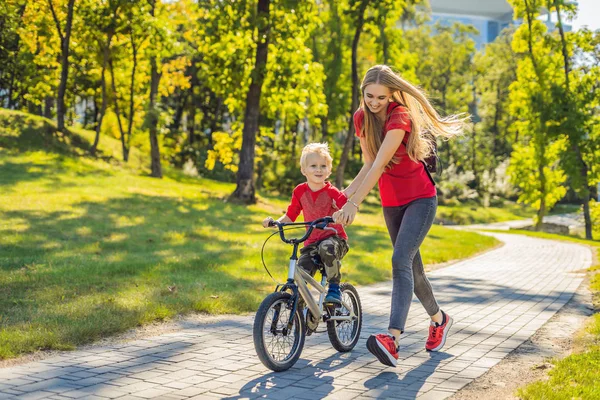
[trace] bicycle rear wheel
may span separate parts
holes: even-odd
[[[340,287],[343,302],[351,308],[350,310],[343,306],[335,309],[334,316],[349,316],[353,312],[357,319],[350,320],[328,320],[327,325],[328,335],[331,343],[335,349],[341,352],[347,352],[353,349],[357,343],[359,339],[362,326],[362,309],[359,296],[357,291],[350,283],[342,283]]]
[[[298,359],[303,349],[306,330],[303,319],[299,310],[295,312],[291,329],[287,329],[291,311],[291,294],[284,292],[276,292],[271,294],[261,303],[254,320],[253,335],[256,353],[263,364],[268,368],[276,372],[284,371],[292,367]]]

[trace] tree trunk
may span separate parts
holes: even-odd
[[[107,100],[106,79],[105,74],[108,61],[110,54],[110,47],[113,35],[110,32],[107,36],[106,44],[103,50],[103,61],[101,73],[101,81],[102,101],[99,114],[97,123],[95,129],[95,137],[94,142],[91,149],[91,154],[95,155],[97,150],[103,119],[105,115],[107,106]]]
[[[120,140],[122,145],[122,149],[123,159],[126,163],[128,160],[129,150],[126,144],[125,137],[125,133],[122,124],[118,98],[118,93],[116,87],[112,56],[109,62],[109,68],[111,76],[111,81],[113,93],[113,101],[119,129],[120,133]]]
[[[188,143],[192,146],[195,142],[195,129],[196,109],[195,98],[193,90],[194,88],[193,83],[190,89],[190,94],[191,98],[189,114],[188,115],[189,119],[188,128]]]
[[[541,196],[540,202],[540,206],[537,213],[537,220],[535,226],[535,230],[538,231],[540,230],[543,223],[543,219],[546,213],[546,201],[545,197],[546,193],[546,184],[545,175],[543,169],[545,164],[541,162],[538,165],[539,180]]]
[[[499,82],[496,86],[496,94],[497,96],[495,105],[494,120],[491,130],[493,134],[493,147],[492,152],[494,157],[498,156],[497,155],[499,143],[499,125],[498,127],[500,117],[501,107],[501,101],[500,97],[501,93],[500,86]]]
[[[66,113],[64,101],[68,77],[69,60],[68,62],[70,40],[73,17],[75,0],[69,0],[64,35],[63,35],[58,18],[55,12],[52,0],[48,0],[51,11],[59,34],[61,46],[61,70],[57,101],[57,130],[64,133],[65,127],[65,115]]]
[[[158,71],[156,56],[151,56],[151,74],[149,108],[148,112],[149,116],[149,137],[151,149],[151,176],[153,177],[162,178],[162,168],[160,158],[160,150],[157,136],[158,112],[156,105],[156,99],[161,75]],[[150,12],[151,16],[155,17],[156,0],[151,0],[150,3],[151,7]]]
[[[212,149],[214,145],[213,140],[213,133],[216,132],[219,126],[218,122],[222,119],[222,113],[223,101],[221,97],[216,97],[216,105],[214,114],[211,122],[210,131],[207,138],[209,147]]]
[[[180,94],[178,103],[176,109],[172,124],[170,126],[170,132],[175,135],[179,130],[181,126],[181,122],[183,118],[183,114],[185,109],[187,105],[187,101],[189,94],[186,90]]]
[[[358,11],[356,27],[352,45],[352,96],[349,122],[348,125],[348,131],[344,146],[336,174],[336,179],[335,183],[338,188],[342,189],[344,178],[344,173],[351,147],[353,143],[354,133],[354,128],[353,115],[358,107],[359,91],[359,85],[357,59],[358,44],[364,23],[364,16],[369,0],[363,0]]]
[[[51,96],[45,96],[43,116],[46,118],[51,119],[52,117],[52,108],[54,104],[54,98]]]
[[[151,71],[150,104],[149,109],[150,117],[149,136],[151,148],[151,176],[153,177],[162,178],[162,168],[160,158],[160,150],[157,136],[158,112],[156,105],[156,98],[158,91],[158,87],[160,79],[160,75],[158,72],[157,62],[155,57],[152,57],[151,62]]]
[[[128,152],[130,148],[130,142],[132,133],[132,129],[134,117],[134,105],[135,83],[135,77],[137,65],[137,47],[134,38],[133,33],[131,33],[132,57],[133,61],[130,84],[130,95],[128,123],[127,136],[126,141]]]
[[[387,35],[385,31],[386,26],[385,25],[385,20],[381,23],[380,28],[380,35],[382,44],[382,48],[383,64],[387,64],[389,59],[389,41]]]
[[[196,60],[193,60],[191,68],[191,76],[189,93],[190,99],[188,119],[189,119],[188,128],[188,143],[191,145],[196,142],[195,133],[196,104],[195,88],[199,86],[197,74],[198,74],[196,66]]]
[[[21,43],[20,40],[20,35],[16,35],[16,42],[14,48],[14,57],[12,61],[11,68],[11,74],[8,95],[8,101],[7,105],[9,109],[13,109],[15,106],[15,102],[13,98],[15,77],[16,77],[18,66],[18,62],[17,62],[20,50]],[[25,11],[27,3],[23,3],[19,9],[18,14],[21,21]]]
[[[262,85],[265,77],[268,51],[268,45],[270,29],[269,12],[270,0],[258,0],[257,13],[257,22],[258,32],[255,65],[246,99],[246,106],[244,122],[242,148],[240,154],[240,160],[237,177],[237,186],[232,196],[232,198],[247,204],[251,204],[256,202],[254,182],[254,166],[256,135],[259,127],[260,103]]]
[[[322,133],[321,140],[323,142],[327,142],[328,136],[328,121],[327,116],[324,116],[321,120],[321,129]]]

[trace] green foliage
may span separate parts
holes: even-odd
[[[595,201],[593,198],[591,201],[590,199],[590,213],[593,230],[595,237],[600,237],[600,203]],[[600,292],[600,287],[599,290]]]
[[[495,179],[495,170],[509,158],[513,141],[510,128],[514,121],[514,116],[509,112],[509,87],[516,79],[517,61],[518,57],[512,50],[511,44],[514,28],[507,28],[498,36],[494,42],[486,45],[485,51],[476,54],[474,61],[476,80],[475,84],[478,98],[477,109],[477,114],[480,119],[476,129],[476,143],[474,164],[477,173],[481,175],[487,174],[491,180]],[[486,193],[488,188],[482,183],[482,192]]]
[[[415,68],[418,81],[429,96],[441,115],[445,115],[470,112],[469,105],[473,100],[473,57],[475,53],[475,42],[468,36],[477,31],[471,26],[455,23],[451,26],[445,26],[438,23],[434,27],[426,26],[411,30],[406,33],[410,45],[410,49],[418,58]],[[471,168],[471,139],[465,135],[446,142],[439,143],[438,153],[444,166],[455,164],[459,171]]]
[[[256,183],[263,189],[288,192],[295,184],[297,158],[303,145],[310,141],[328,141],[337,161],[351,118],[351,45],[356,29],[358,11],[365,4],[364,22],[357,51],[358,78],[373,64],[388,63],[407,80],[422,85],[442,114],[476,112],[480,120],[460,138],[439,145],[443,165],[454,172],[441,177],[455,201],[477,195],[477,201],[487,206],[496,196],[512,196],[502,175],[503,163],[509,158],[513,143],[528,144],[533,140],[539,154],[553,141],[567,137],[566,147],[559,160],[572,188],[585,198],[585,181],[592,186],[600,179],[600,123],[598,119],[600,68],[600,34],[586,30],[565,33],[566,51],[570,62],[569,87],[566,83],[560,36],[537,18],[541,5],[555,12],[557,3],[564,21],[577,11],[573,3],[513,0],[517,16],[526,23],[505,32],[479,52],[470,37],[475,28],[463,25],[424,25],[429,13],[416,6],[426,3],[418,0],[366,2],[360,0],[326,1],[271,0],[270,12],[269,53],[260,106],[260,127],[256,149]],[[69,81],[67,87],[68,122],[76,126],[84,112],[83,126],[94,129],[98,123],[102,100],[103,63],[110,60],[104,72],[108,105],[100,137],[123,134],[126,145],[148,152],[148,127],[156,128],[163,158],[179,168],[191,159],[200,174],[230,181],[239,161],[239,140],[257,41],[256,3],[230,0],[180,1],[113,0],[107,1],[77,0],[72,32]],[[60,38],[46,0],[7,0],[0,5],[0,104],[52,118],[59,79]],[[158,97],[152,110],[149,105],[152,60],[158,64]],[[348,177],[361,167],[360,153],[356,142],[348,164]],[[53,0],[59,21],[65,18],[66,0]],[[588,172],[581,174],[582,160]]]
[[[237,172],[238,163],[237,162],[237,153],[241,147],[242,137],[241,127],[238,123],[238,128],[231,134],[224,132],[213,132],[213,149],[208,151],[208,156],[205,162],[205,168],[210,171],[214,169],[217,161],[221,163],[224,167],[224,168],[233,172]]]
[[[565,139],[550,144],[543,152],[538,152],[536,147],[532,144],[528,145],[515,145],[514,149],[512,153],[508,171],[512,183],[520,189],[519,202],[529,205],[535,208],[539,208],[542,202],[550,209],[566,194],[566,188],[562,185],[566,180],[566,176],[559,165],[559,157],[561,153],[565,151]],[[542,166],[543,178],[540,174],[540,166]]]

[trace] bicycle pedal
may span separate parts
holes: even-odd
[[[331,309],[333,309],[340,308],[342,304],[334,302],[330,302],[328,303],[324,303],[325,306]]]

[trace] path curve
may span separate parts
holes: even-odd
[[[387,326],[391,288],[391,281],[358,288],[364,308],[364,322],[361,340],[351,353],[339,354],[330,346],[326,332],[308,337],[300,360],[292,370],[277,374],[265,369],[256,357],[252,340],[253,316],[234,317],[213,323],[185,324],[176,332],[117,345],[92,347],[17,366],[0,369],[0,399],[99,399],[110,398],[139,399],[207,399],[220,398],[235,399],[263,397],[277,399],[355,398],[444,399],[486,372],[527,339],[569,301],[582,281],[592,261],[591,251],[586,246],[509,234],[486,233],[503,241],[505,246],[428,274],[440,304],[456,320],[443,352],[429,354],[424,349],[428,326],[426,313],[415,298],[412,305],[405,333],[402,337],[398,367],[394,369],[382,365],[365,349],[365,340],[372,333],[379,333]]]

